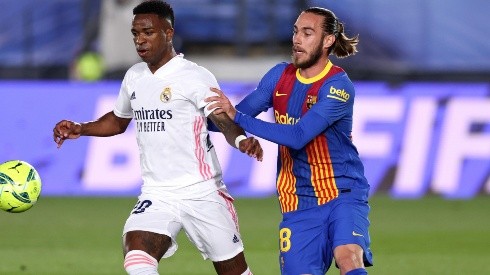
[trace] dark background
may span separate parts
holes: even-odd
[[[291,42],[292,26],[300,10],[308,6],[320,6],[332,9],[345,24],[347,35],[360,35],[359,54],[346,60],[335,61],[348,70],[353,80],[386,80],[395,82],[408,80],[453,81],[488,81],[490,77],[490,43],[489,32],[490,20],[487,14],[490,9],[490,2],[485,0],[456,1],[452,0],[326,0],[322,1],[292,0],[178,0],[170,2],[174,8],[176,16],[176,37],[174,41],[177,50],[191,56],[203,56],[229,59],[244,58],[276,58],[288,56]],[[139,1],[117,0],[44,0],[31,1],[1,0],[0,8],[0,79],[68,79],[72,77],[71,70],[74,60],[87,51],[99,53],[105,59],[104,48],[113,49],[127,46],[129,56],[135,55],[129,33],[132,9]],[[108,66],[104,78],[118,78],[132,63],[128,61],[115,67]],[[117,37],[108,39],[113,43],[102,43],[105,34]],[[103,25],[111,29],[102,32]],[[116,17],[125,18],[118,22]],[[111,57],[106,57],[108,64]]]

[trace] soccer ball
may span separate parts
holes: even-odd
[[[26,162],[18,160],[12,160],[0,164],[0,209],[9,212],[16,213],[23,212],[31,208],[37,201],[40,195],[41,189],[41,180],[38,173],[33,166]]]

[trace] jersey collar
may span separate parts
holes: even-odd
[[[309,78],[302,77],[300,74],[300,70],[299,67],[296,71],[296,76],[299,81],[304,84],[310,84],[315,82],[323,78],[329,72],[333,65],[331,61],[329,59],[324,69],[317,75],[313,77]]]

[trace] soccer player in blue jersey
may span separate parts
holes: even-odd
[[[277,192],[283,218],[279,228],[280,266],[283,275],[313,274],[326,274],[334,258],[341,274],[354,275],[367,274],[365,267],[372,265],[372,254],[370,250],[368,193],[369,185],[364,175],[364,168],[351,137],[355,88],[344,71],[329,60],[329,54],[341,58],[356,54],[358,37],[346,37],[343,25],[332,11],[323,8],[313,7],[302,11],[294,25],[292,53],[292,64],[280,63],[267,72],[255,90],[247,96],[234,108],[221,90],[213,89],[218,95],[205,100],[214,102],[209,108],[219,107],[216,113],[226,112],[237,124],[250,133],[278,144],[277,181]],[[275,123],[265,122],[254,117],[272,107],[274,111]]]

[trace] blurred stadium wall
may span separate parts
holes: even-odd
[[[213,57],[217,60],[254,57],[261,59],[281,60],[289,54],[292,26],[302,7],[318,5],[332,9],[345,23],[347,34],[360,36],[360,53],[354,57],[336,62],[348,70],[353,79],[398,81],[413,80],[453,80],[487,81],[490,70],[490,40],[488,34],[490,2],[485,0],[448,1],[432,0],[401,0],[395,1],[373,0],[345,0],[341,1],[325,0],[316,1],[310,0],[178,0],[170,1],[176,13],[176,35],[174,42],[178,50],[190,56]],[[70,77],[70,69],[73,61],[84,52],[91,51],[99,53],[105,58],[108,69],[123,70],[137,59],[132,47],[130,29],[131,8],[140,0],[45,0],[31,1],[1,0],[0,13],[3,19],[0,23],[0,76],[4,79],[66,79]],[[248,75],[255,82],[260,74],[253,67],[247,66],[234,75]],[[212,64],[205,63],[212,68]]]
[[[449,198],[470,198],[478,194],[490,194],[490,40],[488,34],[490,2],[485,0],[449,1],[427,0],[346,0],[342,1],[248,0],[180,0],[171,2],[176,12],[176,48],[190,59],[206,67],[216,75],[222,88],[236,101],[253,89],[263,74],[277,62],[289,60],[292,26],[300,9],[307,6],[323,6],[331,9],[345,22],[348,35],[359,34],[361,40],[358,54],[351,58],[333,61],[345,68],[355,83],[357,91],[353,137],[365,164],[366,174],[372,186],[371,193],[386,192],[397,198],[416,198],[433,193]],[[12,159],[24,159],[37,167],[44,181],[43,195],[132,195],[137,193],[140,185],[137,149],[132,128],[125,134],[110,138],[83,138],[75,142],[68,142],[58,151],[51,137],[52,126],[62,118],[84,121],[93,119],[112,108],[124,71],[137,60],[133,49],[129,30],[132,6],[138,1],[120,0],[45,0],[31,1],[1,0],[0,6],[0,95],[2,99],[0,147],[1,162]],[[256,163],[229,147],[219,135],[212,135],[222,164],[226,183],[234,194],[240,196],[268,196],[274,194],[276,145],[263,141],[267,154],[263,163]],[[85,53],[96,53],[104,63],[89,63],[88,67],[102,69],[99,81],[81,81],[76,64]],[[271,114],[263,114],[262,119],[271,120]]]

